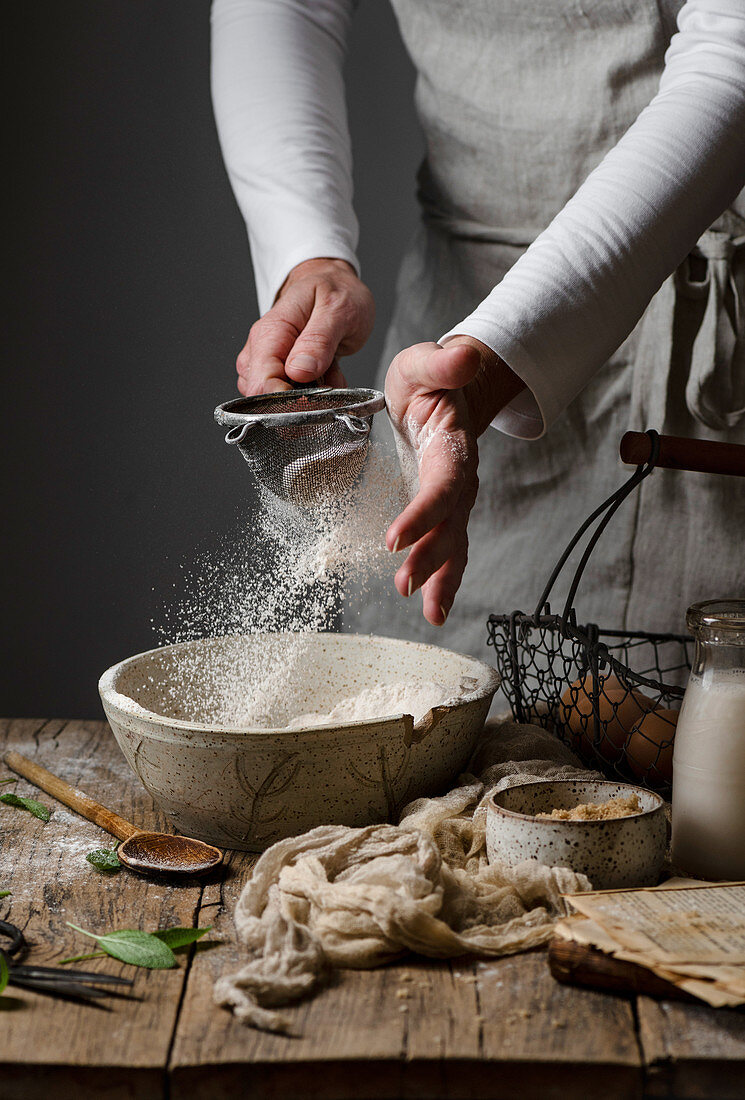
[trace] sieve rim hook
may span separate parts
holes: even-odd
[[[224,438],[225,443],[230,444],[240,444],[245,438],[248,432],[255,424],[250,422],[241,425],[237,425],[229,429]]]
[[[368,435],[372,426],[369,421],[352,414],[343,413],[338,415],[334,418],[345,424],[348,429],[354,433],[360,435]]]

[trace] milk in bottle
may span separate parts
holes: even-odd
[[[676,729],[673,758],[672,855],[676,866],[694,877],[745,880],[745,600],[719,600],[692,605],[686,620],[696,640],[695,658]]]

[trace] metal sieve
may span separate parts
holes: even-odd
[[[353,487],[361,472],[366,458],[373,415],[385,407],[384,394],[374,389],[334,389],[327,387],[312,387],[231,400],[218,406],[214,413],[216,423],[229,428],[224,442],[237,446],[257,482],[283,501],[308,508],[324,499],[341,497]]]

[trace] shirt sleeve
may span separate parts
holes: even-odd
[[[354,0],[214,0],[212,7],[212,95],[220,143],[231,184],[247,226],[261,313],[270,308],[290,269],[305,260],[323,256],[345,259],[360,273],[356,252],[358,227],[352,204],[352,161],[342,72]]]
[[[526,439],[540,438],[629,334],[662,283],[684,259],[704,231],[730,205],[745,184],[745,3],[741,0],[687,0],[678,16],[678,32],[671,38],[658,94],[555,218],[477,309],[440,339],[467,333],[493,349],[528,386],[492,423],[507,434]]]

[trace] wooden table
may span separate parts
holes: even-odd
[[[171,925],[213,925],[216,946],[203,945],[180,958],[178,970],[150,971],[124,966],[107,957],[85,965],[135,978],[132,999],[108,999],[104,1008],[62,1001],[9,987],[0,999],[0,1097],[4,1100],[65,1100],[91,1094],[109,1100],[272,1098],[340,1100],[500,1098],[525,1100],[661,1097],[722,1100],[745,1097],[745,1014],[641,998],[631,1001],[559,985],[548,974],[545,953],[537,952],[495,961],[412,962],[368,972],[341,972],[314,1000],[289,1010],[296,1037],[269,1035],[245,1028],[211,1002],[213,978],[240,961],[232,938],[231,911],[253,860],[245,854],[231,854],[224,875],[206,884],[180,887],[142,879],[124,871],[106,878],[84,861],[86,851],[112,843],[105,833],[38,792],[55,813],[46,825],[23,810],[0,805],[0,888],[13,890],[0,904],[0,916],[20,925],[32,947],[30,960],[46,964],[96,947],[66,925],[68,920],[94,931],[128,926],[152,930]],[[105,722],[11,720],[0,724],[0,742],[29,756],[145,828],[162,829],[167,823],[129,771]],[[1,789],[34,796],[34,789],[21,780]]]

